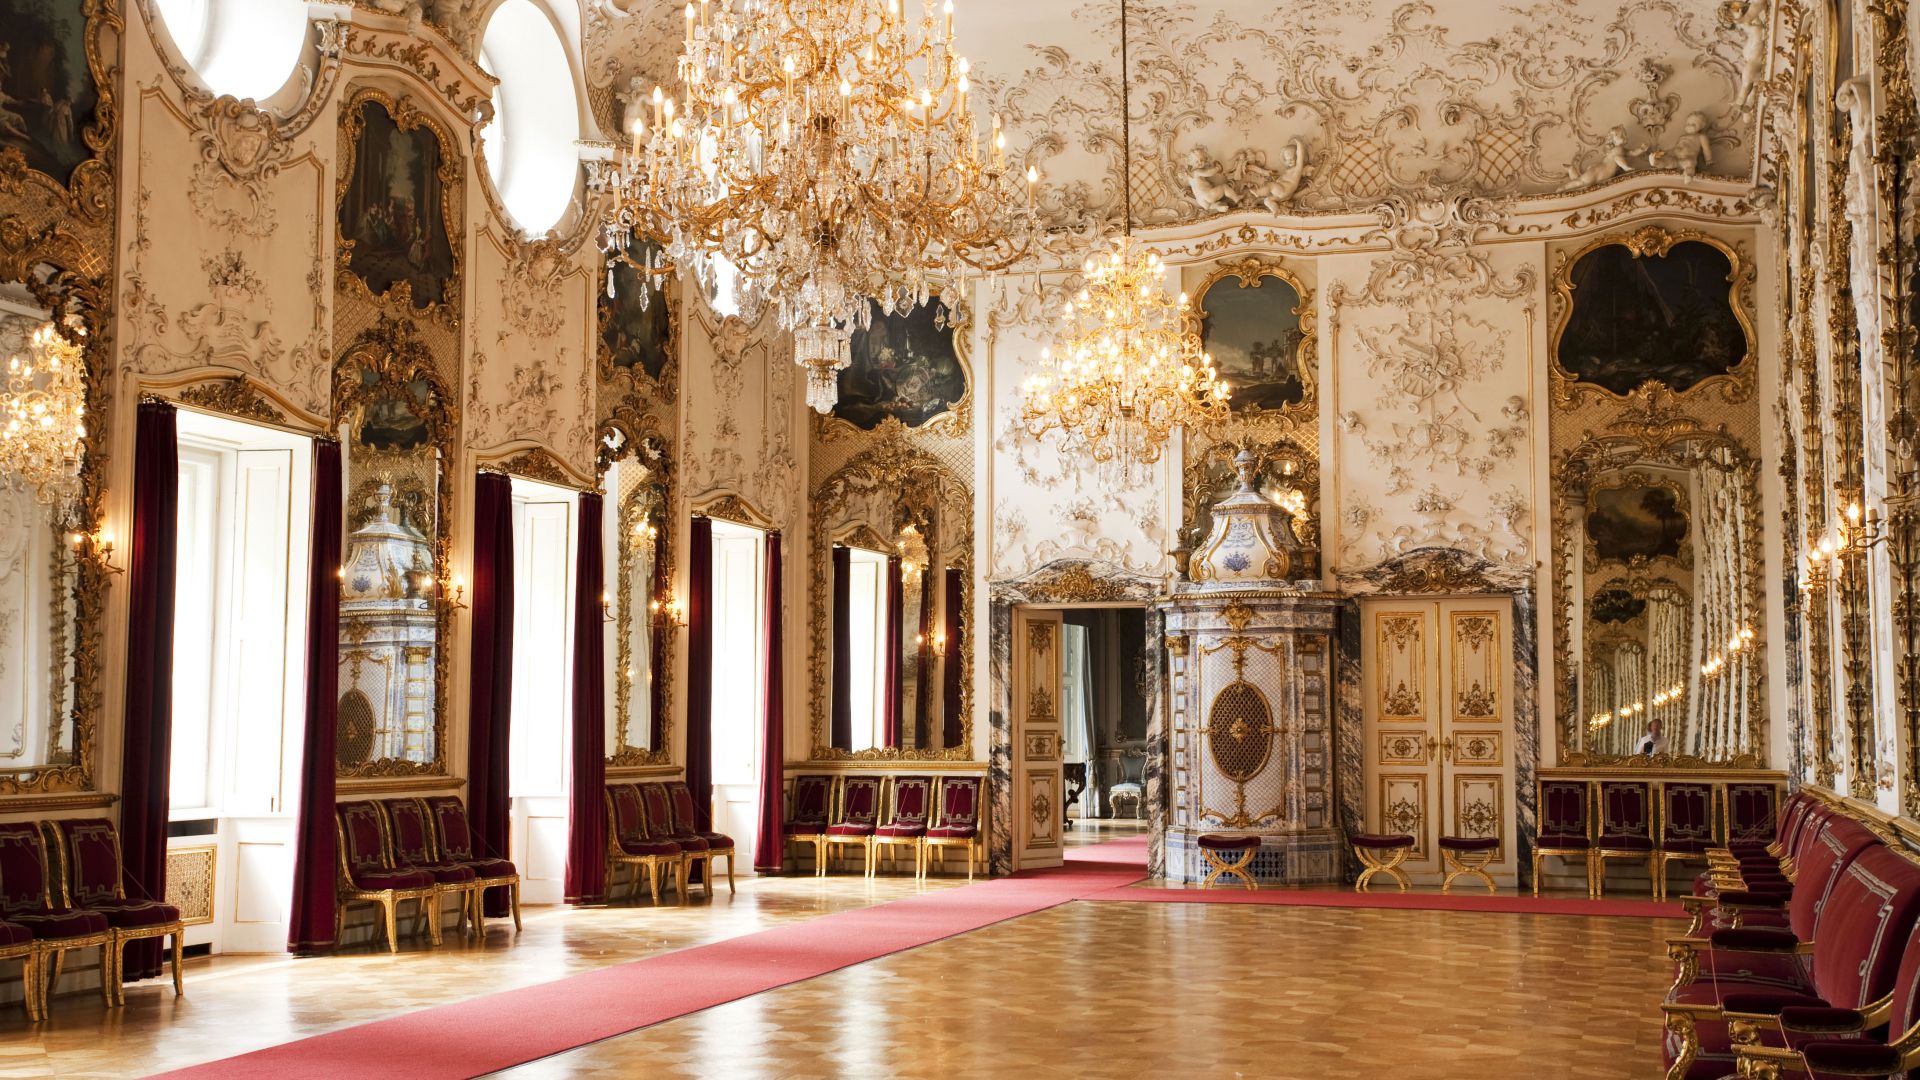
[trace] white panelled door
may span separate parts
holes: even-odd
[[[1015,608],[1013,626],[1013,758],[1012,821],[993,825],[1010,830],[1014,845],[1014,862],[1017,869],[1062,865],[1063,860],[1061,799],[1064,795],[1060,716],[1061,658],[1064,647],[1064,622],[1060,610]]]
[[[574,551],[572,531],[574,497],[569,492],[514,480],[515,589],[513,638],[514,660],[510,730],[510,765],[512,852],[522,876],[522,900],[529,905],[563,903],[568,836],[567,766],[571,731],[571,646]]]

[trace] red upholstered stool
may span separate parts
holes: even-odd
[[[1258,890],[1258,884],[1247,870],[1261,845],[1259,836],[1250,835],[1207,834],[1198,837],[1196,841],[1211,869],[1203,881],[1203,887],[1209,887],[1222,875],[1236,876],[1250,889]],[[1229,863],[1221,856],[1227,853],[1236,854],[1236,861]]]
[[[1490,894],[1496,891],[1496,883],[1485,870],[1497,854],[1500,844],[1499,837],[1475,837],[1441,836],[1438,845],[1446,871],[1442,886],[1443,893],[1450,893],[1453,882],[1461,876],[1476,876],[1484,882]]]
[[[1398,867],[1409,855],[1415,842],[1412,836],[1404,834],[1355,834],[1350,841],[1356,855],[1366,868],[1359,876],[1355,885],[1356,891],[1366,891],[1371,878],[1378,874],[1384,874],[1395,880],[1403,893],[1410,888],[1410,881]]]

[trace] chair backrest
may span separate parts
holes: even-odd
[[[788,816],[788,822],[798,824],[825,824],[830,811],[832,779],[829,775],[796,775],[793,780],[792,809]]]
[[[339,803],[336,808],[341,832],[341,857],[344,865],[350,873],[382,870],[389,866],[384,825],[380,811],[374,802],[366,800]]]
[[[670,799],[673,828],[677,833],[691,834],[698,830],[695,803],[689,786],[683,781],[670,781],[665,785]]]
[[[1802,861],[1793,884],[1788,913],[1791,929],[1801,941],[1815,940],[1817,920],[1821,906],[1848,864],[1863,850],[1881,843],[1871,832],[1852,819],[1837,815],[1829,818],[1816,830],[1811,841],[1802,847]]]
[[[616,843],[642,843],[648,839],[641,793],[639,787],[633,784],[614,784],[606,789],[609,818],[609,836]]]
[[[1793,861],[1797,870],[1799,862],[1805,857],[1810,846],[1818,839],[1827,823],[1837,816],[1831,808],[1823,804],[1809,807],[1799,820],[1788,844],[1783,850]]]
[[[434,856],[431,824],[424,805],[416,797],[382,800],[381,807],[386,815],[391,850],[396,866],[409,867],[432,865],[439,861]]]
[[[55,904],[45,840],[38,825],[32,822],[0,822],[0,914],[43,908]]]
[[[663,783],[650,782],[639,785],[644,811],[644,822],[648,837],[654,840],[665,840],[677,835],[686,835],[676,830],[671,809],[671,800]]]
[[[1641,781],[1601,781],[1596,788],[1599,808],[1599,844],[1604,847],[1609,841],[1631,839],[1652,840],[1653,808],[1649,782]]]
[[[1834,1006],[1855,1009],[1886,994],[1893,986],[1901,960],[1900,949],[1920,913],[1920,866],[1883,844],[1872,844],[1861,850],[1841,871],[1817,914],[1811,970],[1815,991]]]
[[[1725,785],[1725,814],[1727,838],[1731,841],[1773,840],[1779,826],[1777,801],[1778,790],[1775,784],[1764,782],[1739,782]]]
[[[424,800],[431,819],[439,857],[448,861],[467,861],[475,858],[470,825],[462,801],[456,796],[435,796]]]
[[[924,827],[928,822],[932,807],[932,795],[933,777],[924,775],[895,776],[892,786],[888,824]]]
[[[1920,1024],[1920,919],[1916,921],[1906,940],[1895,980],[1889,1020],[1888,1041],[1897,1040],[1904,1033]]]
[[[981,777],[971,776],[946,776],[941,778],[939,792],[939,813],[938,824],[942,826],[978,826],[979,818]]]
[[[1713,785],[1703,782],[1669,782],[1661,784],[1661,843],[1711,843],[1714,838]]]
[[[1579,780],[1542,779],[1540,783],[1540,818],[1539,833],[1543,836],[1590,836],[1590,811],[1588,782]]]
[[[864,825],[869,826],[877,824],[880,807],[881,778],[877,776],[849,776],[841,778],[841,792],[832,824]]]
[[[49,822],[60,847],[60,861],[65,864],[65,904],[83,908],[99,902],[121,899],[123,887],[121,853],[115,825],[106,818],[92,818]]]

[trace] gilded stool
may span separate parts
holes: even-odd
[[[1464,876],[1477,877],[1483,881],[1491,894],[1497,890],[1496,883],[1485,869],[1495,858],[1500,845],[1499,837],[1476,837],[1442,836],[1437,843],[1446,869],[1441,892],[1449,893],[1455,880]]]
[[[1211,869],[1202,882],[1203,887],[1211,887],[1217,878],[1228,875],[1240,878],[1247,888],[1257,890],[1259,885],[1247,870],[1261,845],[1260,837],[1252,835],[1205,834],[1198,837],[1196,842]],[[1227,854],[1237,855],[1236,860],[1230,863],[1222,857]]]
[[[1379,874],[1384,874],[1396,881],[1402,893],[1409,889],[1410,881],[1399,868],[1411,852],[1415,838],[1405,834],[1355,834],[1350,841],[1356,855],[1365,867],[1355,883],[1355,891],[1367,891],[1370,879]]]

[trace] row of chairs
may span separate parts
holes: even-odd
[[[1895,837],[1847,813],[1838,800],[1802,789],[1786,801],[1776,829],[1767,838],[1739,841],[1708,851],[1709,865],[1684,902],[1694,920],[1686,936],[1668,942],[1675,977],[1662,1003],[1667,1034],[1664,1061],[1668,1080],[1795,1075],[1888,1078],[1920,1068],[1920,859]]]
[[[178,908],[150,898],[127,898],[124,893],[120,846],[115,825],[105,818],[0,823],[0,959],[19,959],[23,965],[24,1007],[30,1022],[46,1019],[48,998],[58,982],[66,952],[89,948],[100,949],[102,1000],[109,1007],[125,1004],[122,983],[124,946],[133,941],[171,936],[171,972],[176,996],[184,992],[181,967],[184,927]]]
[[[454,796],[347,801],[337,804],[339,871],[336,905],[336,938],[344,931],[346,912],[352,904],[371,903],[383,909],[385,938],[391,951],[397,951],[397,907],[411,900],[434,945],[442,944],[441,916],[443,898],[452,894],[460,899],[460,927],[480,936],[484,930],[484,893],[491,888],[506,888],[516,932],[521,928],[520,877],[512,861],[476,856],[471,827],[461,800]]]
[[[825,875],[834,847],[860,847],[866,877],[874,877],[881,851],[903,846],[913,849],[916,880],[924,880],[936,859],[943,870],[946,849],[959,846],[967,851],[967,871],[970,882],[984,852],[981,819],[983,778],[978,776],[858,775],[795,775],[784,829],[786,842],[811,847],[816,875]]]
[[[1668,864],[1677,861],[1703,861],[1714,846],[1771,837],[1779,802],[1779,787],[1773,782],[1654,781],[1638,779],[1597,780],[1542,778],[1538,786],[1539,830],[1532,858],[1534,896],[1540,895],[1542,860],[1553,857],[1584,862],[1589,897],[1604,896],[1606,864],[1609,859],[1625,859],[1646,863],[1654,899],[1665,899]]]
[[[653,904],[659,904],[661,870],[668,872],[682,902],[687,900],[691,872],[701,867],[706,897],[713,896],[713,859],[725,858],[730,893],[735,892],[734,841],[723,833],[697,830],[694,798],[684,781],[611,784],[605,793],[608,822],[608,890],[611,897],[621,868],[632,867],[631,892],[637,898],[642,874],[647,878]]]

